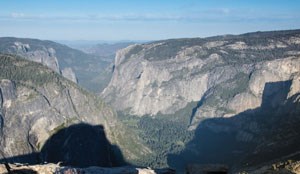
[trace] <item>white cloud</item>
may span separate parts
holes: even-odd
[[[241,12],[241,10],[237,10],[226,8],[218,8],[214,9],[190,12],[185,14],[183,13],[133,13],[123,14],[125,13],[117,14],[100,14],[78,15],[41,15],[43,14],[33,15],[27,14],[14,12],[9,15],[0,16],[0,20],[24,20],[41,21],[45,20],[50,21],[85,22],[90,22],[113,21],[175,21],[198,22],[240,22],[252,20],[253,21],[275,21],[290,20],[294,20],[300,16],[298,15],[290,15],[292,14],[284,15],[279,13],[270,15],[267,14],[254,12],[250,10]]]
[[[10,17],[15,18],[24,18],[25,16],[25,14],[24,13],[20,13],[14,12],[10,14]]]

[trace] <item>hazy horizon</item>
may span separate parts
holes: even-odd
[[[75,0],[57,1],[44,1],[28,0],[28,1],[16,0],[12,1],[4,0],[0,2],[0,37],[11,37],[34,38],[45,40],[86,41],[149,41],[176,38],[205,37],[228,34],[239,34],[260,31],[285,30],[300,29],[300,1],[258,0],[254,0],[250,2],[229,0],[219,0],[201,1],[192,0],[182,1],[178,0],[152,1],[139,1],[135,0],[129,1],[113,0],[108,2],[100,0],[81,1]]]

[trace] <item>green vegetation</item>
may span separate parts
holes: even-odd
[[[194,136],[194,132],[186,130],[189,123],[193,108],[197,105],[194,101],[193,103],[189,103],[186,107],[176,112],[175,114],[169,115],[158,114],[154,116],[147,116],[139,117],[126,114],[119,112],[118,115],[122,122],[131,130],[135,132],[145,145],[147,145],[154,153],[146,156],[139,160],[134,162],[140,165],[153,167],[157,168],[166,167],[168,166],[167,161],[167,154],[178,154],[185,148],[185,144],[189,142]]]
[[[217,96],[218,96],[223,100],[228,100],[232,98],[237,94],[244,92],[247,88],[248,86],[249,77],[247,74],[243,73],[238,73],[235,77],[227,81],[216,86],[214,90],[215,91],[214,95]],[[218,103],[211,103],[211,106],[214,106]]]
[[[167,59],[172,57],[176,56],[177,52],[181,50],[184,47],[188,47],[196,45],[201,45],[203,44],[205,40],[197,38],[192,38],[194,39],[173,39],[162,41],[154,42],[154,44],[157,43],[162,43],[157,46],[153,47],[152,48],[147,50],[145,54],[145,59],[152,61],[159,60]]]
[[[167,167],[167,156],[170,152],[176,154],[180,152],[184,149],[185,145],[192,137],[192,132],[187,131],[187,127],[183,126],[180,122],[173,122],[169,120],[163,119],[158,119],[152,118],[148,116],[144,116],[139,120],[138,125],[138,129],[142,130],[139,134],[143,141],[145,141],[148,146],[153,149],[155,153],[154,158],[145,161],[149,165],[155,167]]]

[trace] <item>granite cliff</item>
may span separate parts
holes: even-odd
[[[300,30],[260,32],[238,35],[228,35],[205,38],[172,39],[143,44],[132,45],[117,52],[115,60],[115,67],[111,81],[102,94],[106,101],[113,105],[123,116],[127,124],[131,124],[128,120],[137,119],[139,129],[144,127],[143,132],[144,141],[151,145],[156,153],[156,159],[169,159],[154,165],[168,165],[173,167],[184,168],[186,164],[195,162],[204,163],[214,163],[218,162],[232,164],[236,160],[241,163],[254,160],[251,150],[255,151],[256,156],[266,155],[265,161],[275,159],[299,151],[296,145],[299,134],[298,126],[300,119],[299,103],[300,83]],[[142,122],[147,119],[149,124],[160,124],[163,128],[154,133]],[[171,141],[172,148],[163,148],[164,139]],[[175,134],[185,129],[190,131],[180,133],[175,137],[170,139],[170,133]],[[147,136],[153,135],[158,141],[150,140]],[[273,151],[281,152],[274,156],[270,155]],[[175,149],[184,149],[182,153],[178,153]],[[171,130],[178,125],[184,125],[176,127],[176,131]],[[225,147],[219,147],[223,142]],[[231,158],[219,157],[224,155]],[[161,124],[167,120],[165,126]],[[169,136],[164,136],[167,131]],[[242,161],[246,156],[250,157]]]
[[[195,128],[201,118],[222,117],[228,117],[246,110],[260,106],[262,99],[262,93],[265,83],[288,80],[293,80],[293,82],[289,96],[298,93],[300,89],[298,84],[300,64],[300,31],[260,33],[253,33],[236,36],[223,36],[200,39],[184,39],[160,41],[147,44],[137,45],[133,45],[119,51],[116,56],[114,73],[111,82],[102,94],[108,102],[112,103],[115,108],[119,110],[128,110],[130,114],[140,116],[148,114],[154,116],[159,113],[164,114],[171,114],[185,107],[190,103],[205,100],[197,109],[192,118],[191,129]]]

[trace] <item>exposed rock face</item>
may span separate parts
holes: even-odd
[[[51,48],[44,48],[40,50],[31,50],[30,46],[29,44],[25,44],[21,42],[14,42],[14,45],[11,46],[11,48],[10,52],[14,54],[15,53],[16,53],[21,56],[29,59],[30,60],[37,62],[49,67],[50,68],[59,73],[60,71],[56,55],[56,53],[55,49]]]
[[[300,32],[297,30],[288,32],[278,32],[273,35],[271,33],[256,33],[237,36],[228,36],[203,39],[189,39],[160,41],[148,44],[134,45],[128,47],[118,52],[115,59],[115,68],[111,82],[102,94],[108,102],[112,103],[115,108],[122,111],[129,111],[130,114],[141,116],[148,114],[155,115],[159,113],[164,114],[171,114],[183,108],[190,102],[203,102],[196,108],[196,112],[192,115],[190,129],[195,129],[201,120],[205,118],[224,117],[229,117],[249,109],[253,109],[259,107],[262,101],[262,92],[266,83],[281,81],[292,80],[291,91],[289,95],[299,93],[299,82],[300,58],[296,51],[300,49],[298,41],[300,38]]]
[[[282,59],[262,62],[255,64],[252,70],[249,74],[243,74],[250,77],[246,81],[240,82],[233,78],[232,80],[234,84],[238,88],[243,87],[242,91],[237,92],[230,97],[224,100],[218,99],[218,103],[216,103],[219,107],[209,104],[205,104],[199,107],[195,115],[194,115],[191,128],[195,128],[201,118],[224,117],[229,117],[250,109],[254,109],[260,107],[262,103],[262,96],[264,89],[266,83],[284,81],[291,80],[295,82],[291,84],[291,89],[298,89],[299,85],[295,81],[299,78],[300,68],[300,56],[294,57],[289,57]],[[218,98],[226,92],[231,92],[229,91],[224,91],[223,94],[212,94],[205,97],[208,99],[213,98],[211,97]],[[229,90],[233,87],[232,82],[226,82],[222,84],[227,85]],[[289,97],[300,92],[295,90],[290,92]],[[227,108],[227,111],[219,108]],[[233,75],[237,76],[238,74]]]
[[[147,114],[155,115],[159,112],[166,114],[172,113],[184,107],[189,102],[199,100],[207,89],[207,82],[208,78],[207,74],[193,78],[189,77],[192,74],[185,74],[181,75],[180,71],[187,71],[198,68],[204,65],[203,61],[199,60],[194,60],[188,57],[184,58],[180,58],[180,57],[164,61],[158,61],[152,62],[148,61],[141,56],[133,55],[132,56],[136,57],[128,61],[125,56],[130,56],[132,55],[127,55],[130,50],[139,46],[132,46],[117,52],[115,63],[115,71],[112,79],[108,87],[104,90],[103,94],[107,100],[113,103],[117,109],[122,110],[130,108],[130,113],[132,114],[141,116]],[[118,86],[122,84],[122,88]],[[114,96],[115,93],[118,96]]]
[[[116,119],[116,115],[113,110],[109,107],[100,99],[83,90],[51,70],[39,64],[32,62],[10,55],[6,55],[0,54],[0,70],[1,68],[0,77],[0,122],[1,133],[0,150],[2,155],[11,161],[16,162],[38,162],[34,154],[40,152],[47,140],[61,130],[67,128],[71,125],[84,122],[91,125],[102,125],[106,135],[110,143],[116,144],[121,148],[127,150],[122,154],[129,160],[145,152],[144,147],[140,149],[137,147],[142,147],[142,144],[135,146],[140,153],[133,153],[127,145],[120,145],[124,142],[123,138],[138,143],[138,141],[130,138],[131,134],[127,132],[124,126]],[[63,139],[63,144],[67,144],[71,137]],[[64,150],[68,152],[70,147],[66,146]],[[92,135],[96,134],[92,130]],[[69,159],[69,156],[63,159]]]
[[[72,81],[76,83],[77,83],[77,79],[74,72],[73,72],[72,68],[64,68],[61,72],[63,76]]]

